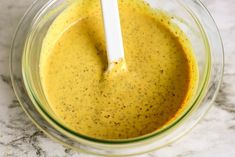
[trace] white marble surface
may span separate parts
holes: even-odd
[[[218,25],[224,42],[226,59],[224,82],[214,105],[205,118],[196,126],[194,130],[177,142],[169,146],[158,151],[143,155],[141,157],[235,157],[235,99],[234,95],[235,91],[235,22],[235,0],[202,0],[208,8],[214,17]],[[77,157],[88,157],[89,155],[78,153],[64,147],[48,138],[33,125],[20,107],[11,88],[8,69],[8,58],[10,51],[10,46],[13,34],[19,20],[27,8],[34,0],[0,0],[0,156],[19,157],[52,157],[59,156],[64,157],[68,156]]]

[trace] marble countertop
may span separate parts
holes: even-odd
[[[173,144],[158,151],[143,155],[138,157],[235,157],[235,99],[234,95],[235,91],[235,8],[235,0],[228,0],[224,1],[220,0],[202,0],[206,6],[207,6],[219,27],[224,42],[225,52],[225,61],[226,59],[224,82],[217,98],[213,106],[206,116],[191,132],[181,139]],[[33,1],[34,0],[0,0],[0,156],[15,157],[53,157],[57,156],[64,157],[70,156],[75,157],[89,157],[90,155],[83,154],[64,147],[48,138],[32,124],[19,105],[13,93],[9,76],[8,65],[8,59],[12,37],[18,23],[24,12]]]

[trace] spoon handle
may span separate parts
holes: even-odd
[[[122,36],[120,21],[118,4],[118,0],[101,0],[102,11],[103,15],[103,19],[105,31],[106,45],[108,60],[109,64],[112,64],[113,62],[117,62],[122,59],[124,59],[124,52]]]

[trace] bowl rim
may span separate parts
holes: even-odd
[[[172,128],[185,118],[195,106],[196,102],[201,100],[203,96],[201,95],[205,92],[207,92],[207,85],[210,79],[211,78],[207,78],[210,76],[210,68],[208,67],[209,68],[206,75],[203,85],[199,93],[197,98],[194,103],[188,110],[188,111],[177,120],[173,123],[164,129],[157,132],[156,131],[150,134],[149,134],[135,138],[132,138],[128,140],[109,140],[97,139],[79,134],[79,138],[81,138],[88,141],[103,144],[127,144],[134,143],[150,139]],[[24,106],[16,88],[17,84],[15,84],[15,78],[13,77],[12,62],[13,47],[15,42],[15,38],[22,24],[23,20],[28,14],[33,6],[36,5],[39,0],[37,0],[33,2],[33,3],[28,9],[22,18],[16,30],[12,44],[11,51],[9,59],[10,59],[10,75],[14,91],[17,98],[19,100],[20,104],[24,111],[35,125],[41,130],[51,137],[55,139],[55,137],[43,129],[34,119]],[[222,61],[222,73],[220,77],[221,78],[213,95],[215,95],[214,96],[213,100],[216,96],[221,85],[222,80],[223,76],[224,66],[224,50],[223,45],[219,31],[212,17],[209,12],[200,0],[194,0],[201,4],[204,10],[208,13],[210,17],[213,21],[220,39],[220,43],[222,47],[222,54],[223,58],[221,59]],[[66,131],[70,133],[71,133],[71,130],[68,130],[59,124],[58,123],[55,125],[59,125],[57,127],[60,127]],[[50,119],[53,120],[49,122],[50,124],[52,123],[56,123],[56,121],[54,121],[54,119]],[[41,115],[43,118],[47,117],[51,118],[50,117],[49,115],[43,116]],[[57,0],[50,0],[52,1],[48,1],[48,2],[55,1]],[[30,97],[31,101],[33,95],[30,96]],[[29,92],[30,88],[26,90]],[[38,108],[41,105],[37,105]],[[57,140],[61,142],[58,138]],[[40,110],[42,111],[42,107]],[[33,99],[36,101],[38,100]],[[42,113],[45,114],[46,112]],[[77,136],[77,132],[76,135],[74,136]],[[209,63],[208,66],[210,66]],[[64,132],[61,133],[64,134]],[[65,144],[64,141],[63,144]],[[40,102],[35,102],[38,103]],[[55,129],[58,130],[57,128]]]

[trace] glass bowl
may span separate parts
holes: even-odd
[[[15,93],[25,113],[29,116],[33,123],[47,135],[63,144],[76,150],[93,154],[105,156],[125,156],[139,154],[151,151],[165,146],[179,138],[193,128],[209,109],[218,92],[222,80],[224,60],[223,47],[218,30],[212,18],[207,10],[199,0],[173,0],[169,1],[161,0],[145,0],[153,8],[166,12],[173,17],[171,22],[179,26],[188,37],[192,44],[198,65],[199,71],[199,78],[196,92],[193,96],[188,105],[180,115],[176,119],[157,131],[140,137],[122,140],[107,140],[97,139],[82,135],[69,129],[58,120],[53,112],[50,108],[43,92],[39,74],[39,66],[40,54],[43,40],[52,22],[59,14],[76,0],[37,0],[30,7],[22,19],[15,34],[12,46],[10,60],[10,69],[12,82]]]

